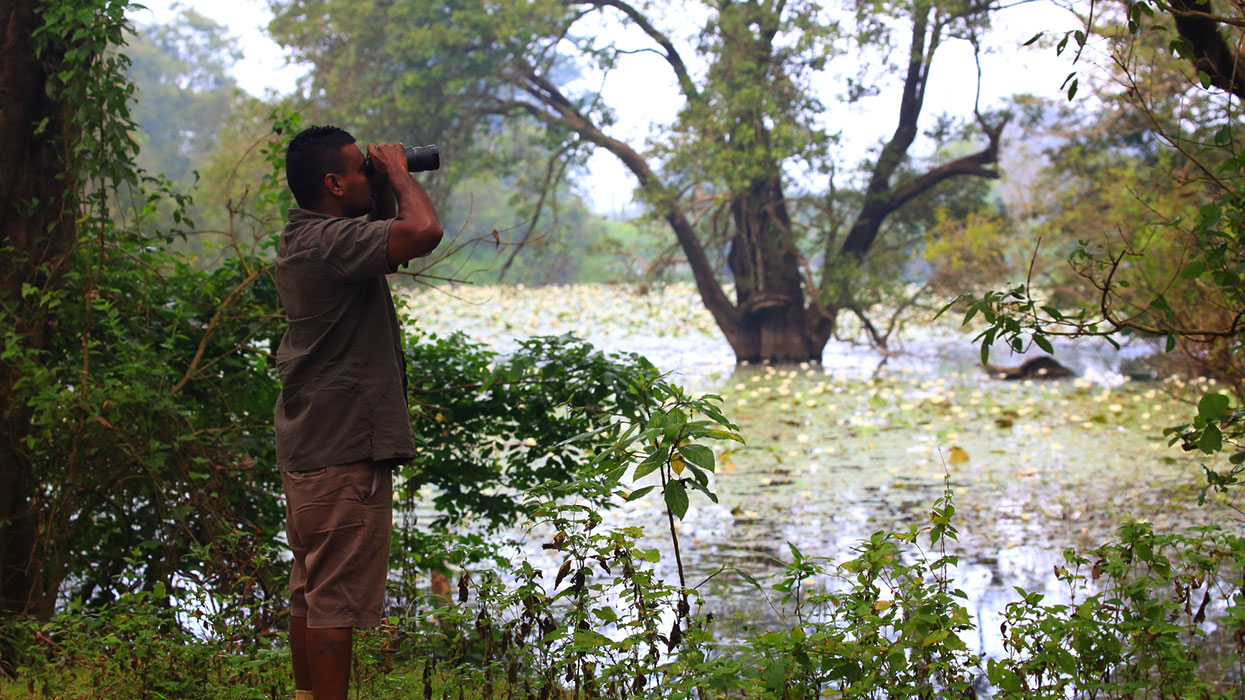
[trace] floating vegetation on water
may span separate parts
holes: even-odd
[[[982,369],[972,339],[948,326],[913,326],[907,336],[909,355],[894,355],[879,369],[883,356],[868,348],[832,343],[823,364],[737,366],[691,285],[670,285],[640,293],[625,287],[587,285],[550,288],[488,287],[410,294],[408,312],[428,332],[461,331],[503,350],[527,334],[575,332],[605,349],[640,352],[696,390],[721,394],[727,414],[739,425],[748,444],[719,448],[714,485],[721,503],[696,502],[680,529],[688,544],[687,561],[692,574],[707,574],[725,562],[761,576],[776,570],[784,541],[823,556],[841,559],[855,542],[877,530],[902,529],[927,517],[929,504],[940,496],[946,473],[960,505],[959,582],[972,597],[970,609],[989,618],[1011,597],[1013,584],[1041,590],[1056,587],[1052,571],[1067,546],[1087,548],[1109,539],[1124,520],[1143,520],[1160,532],[1211,523],[1241,528],[1239,514],[1223,496],[1204,507],[1195,506],[1207,457],[1169,446],[1162,428],[1185,421],[1200,395],[1216,388],[1205,379],[1135,382],[1117,372],[1119,356],[1098,347],[1060,346],[1060,360],[1078,371],[1076,379],[999,381]],[[653,523],[656,503],[626,503],[621,509],[622,522]],[[751,616],[765,614],[742,588],[728,604]]]

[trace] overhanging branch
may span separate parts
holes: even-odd
[[[663,193],[669,190],[643,156],[629,145],[604,133],[590,118],[579,111],[559,89],[529,66],[519,66],[509,79],[540,104],[517,100],[500,103],[499,108],[509,110],[522,109],[541,122],[573,130],[583,140],[603,148],[617,157],[637,179],[642,188],[651,193]],[[739,310],[728,298],[718,282],[711,263],[691,224],[675,196],[671,194],[659,195],[653,201],[671,227],[687,258],[703,302],[723,330],[728,332],[739,327],[741,316]]]
[[[930,170],[906,185],[894,191],[887,200],[887,204],[892,210],[900,207],[908,201],[946,180],[958,176],[965,175],[996,179],[1000,176],[998,171],[987,166],[997,162],[1000,135],[1010,118],[1008,114],[997,124],[988,128],[982,123],[989,140],[988,145],[981,151],[946,163]]]
[[[684,95],[689,101],[698,98],[699,94],[682,58],[669,38],[652,24],[645,15],[632,5],[621,0],[576,0],[576,4],[583,4],[600,8],[609,7],[617,9],[623,13],[663,49],[665,59],[674,72]]]

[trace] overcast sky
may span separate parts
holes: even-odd
[[[989,109],[1016,92],[1056,97],[1061,83],[1071,69],[1069,53],[1057,58],[1051,49],[1021,49],[1021,45],[1039,29],[1059,31],[1076,28],[1076,18],[1047,0],[1022,4],[997,14],[994,30],[987,39],[995,53],[983,59],[982,107]],[[244,90],[261,97],[267,90],[288,94],[307,67],[289,63],[286,54],[265,32],[271,15],[265,0],[186,0],[181,3],[222,24],[237,39],[244,56],[233,68],[233,76]],[[679,104],[676,87],[657,56],[639,54],[650,62],[634,61],[610,74],[605,94],[608,103],[617,107],[620,119],[612,133],[640,146],[656,124],[669,123]],[[934,114],[971,115],[976,73],[971,48],[963,41],[949,41],[941,47],[931,74],[922,124],[928,126]],[[873,99],[850,105],[827,99],[826,125],[850,134],[847,162],[861,157],[894,129],[897,116],[898,90],[890,89]],[[590,162],[586,188],[594,209],[607,214],[627,207],[635,181],[612,155],[600,151]],[[177,3],[171,0],[145,0],[148,10],[131,13],[137,23],[167,22],[175,16]]]

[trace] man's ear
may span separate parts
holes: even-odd
[[[336,173],[329,172],[324,175],[323,184],[326,193],[339,197],[344,195],[345,191],[345,186],[342,176]]]

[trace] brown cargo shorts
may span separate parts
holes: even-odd
[[[287,536],[294,558],[290,579],[291,615],[306,618],[308,628],[375,627],[382,621],[392,526],[392,465],[368,461],[305,471],[285,471],[282,476],[287,503]]]

